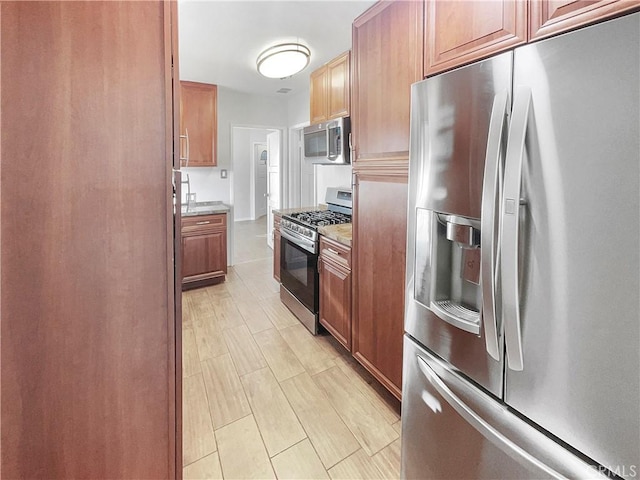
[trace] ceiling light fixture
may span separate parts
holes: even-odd
[[[287,43],[274,46],[267,49],[260,54],[257,59],[257,69],[259,73],[268,78],[287,78],[303,70],[309,64],[310,58],[310,51],[308,47],[298,43]]]

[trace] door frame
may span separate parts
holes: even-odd
[[[287,174],[285,183],[287,186],[286,190],[287,194],[287,208],[302,207],[301,202],[302,197],[301,190],[302,184],[301,180],[302,170],[301,165],[304,160],[303,153],[298,156],[298,132],[300,132],[306,127],[310,125],[309,121],[289,126],[288,133],[288,154],[289,160],[283,169]],[[314,183],[314,191],[315,189],[315,181]]]

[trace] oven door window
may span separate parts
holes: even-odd
[[[283,286],[288,290],[308,309],[313,313],[318,313],[318,294],[316,286],[318,285],[317,260],[317,254],[313,254],[308,252],[286,238],[281,237],[281,281]]]

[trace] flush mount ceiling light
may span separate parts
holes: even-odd
[[[309,64],[310,58],[310,52],[309,48],[301,44],[295,43],[286,43],[274,46],[267,49],[260,54],[257,59],[257,69],[259,73],[268,78],[287,78],[303,70]]]

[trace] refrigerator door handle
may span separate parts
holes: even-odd
[[[488,440],[510,456],[517,459],[519,463],[533,465],[551,478],[558,479],[566,479],[567,477],[535,457],[501,433],[490,423],[493,419],[486,420],[456,395],[453,390],[466,387],[475,391],[475,387],[465,385],[460,381],[456,381],[455,375],[444,368],[436,368],[438,373],[430,366],[429,361],[418,355],[417,360],[418,367],[429,383],[440,395],[463,419]],[[422,400],[433,410],[438,411],[442,408],[432,394],[425,392]],[[503,415],[510,415],[502,405],[494,408],[496,416]]]
[[[502,308],[506,348],[506,353],[509,368],[516,371],[523,371],[523,357],[522,338],[519,303],[520,299],[519,290],[519,280],[518,257],[520,213],[522,201],[521,196],[522,170],[525,154],[525,142],[528,122],[532,109],[532,96],[530,86],[518,86],[514,96],[514,103],[507,147],[503,198],[502,202],[501,239]]]
[[[495,95],[490,121],[484,173],[481,213],[481,269],[482,301],[481,321],[484,327],[486,349],[490,356],[496,360],[500,360],[496,303],[496,280],[497,266],[500,244],[497,228],[498,215],[496,211],[499,207],[502,176],[502,159],[505,127],[507,116],[508,94],[505,92]]]

